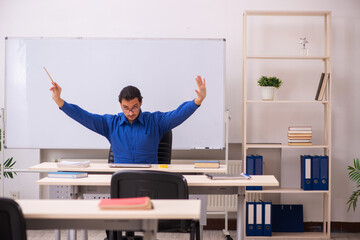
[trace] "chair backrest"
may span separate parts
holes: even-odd
[[[7,198],[0,198],[0,238],[8,240],[27,240],[26,232],[26,228],[25,221],[22,211],[20,207],[14,200]]]
[[[161,139],[158,148],[158,164],[169,164],[171,163],[172,143],[172,130],[170,130],[164,134]],[[108,163],[114,163],[114,158],[113,153],[111,145],[110,148],[108,158]]]
[[[119,171],[113,174],[111,181],[111,198],[123,198],[147,196],[153,199],[188,199],[188,188],[186,179],[181,174],[168,172],[147,170],[138,170],[134,171]],[[158,227],[159,231],[176,231],[187,232],[192,221],[184,220],[160,220]]]

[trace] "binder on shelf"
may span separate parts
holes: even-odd
[[[273,204],[272,207],[272,231],[275,232],[304,232],[303,213],[303,205],[299,204]]]
[[[261,202],[255,202],[255,236],[262,236],[264,235],[263,228],[263,203]]]
[[[255,171],[254,166],[255,166],[254,161],[255,163],[254,157],[253,155],[250,155],[246,156],[246,174],[251,175],[255,175]],[[253,186],[248,186],[247,185],[246,190],[254,190],[255,187]]]
[[[320,190],[320,156],[316,155],[314,156],[312,156],[311,165],[311,172],[312,186],[312,190]]]
[[[329,160],[328,156],[320,156],[320,190],[329,190],[328,187],[328,177],[329,167],[328,169],[329,164]]]
[[[258,175],[263,175],[263,156],[259,155],[255,155],[254,158],[254,167],[255,173],[253,174]],[[253,187],[254,189],[252,190],[262,190],[262,186],[255,186]]]
[[[311,156],[307,155],[301,155],[301,180],[301,188],[306,191],[311,190],[312,190],[311,173]]]
[[[253,202],[246,202],[246,235],[249,236],[255,236],[255,227],[254,223],[255,217],[255,203]]]
[[[271,214],[272,202],[263,202],[263,220],[264,228],[263,227],[264,234],[262,235],[267,236],[272,236],[272,229]]]

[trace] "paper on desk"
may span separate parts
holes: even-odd
[[[68,161],[64,160],[58,163],[57,164],[58,167],[70,167],[85,168],[90,166],[90,160],[84,161]]]

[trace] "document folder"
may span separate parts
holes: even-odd
[[[263,156],[259,155],[255,155],[254,158],[254,163],[255,175],[263,175]],[[252,190],[262,190],[262,186],[254,186],[254,189]]]
[[[275,232],[304,232],[303,215],[303,205],[297,204],[282,204],[284,205],[273,204],[272,207],[272,231]]]
[[[319,156],[315,155],[317,156],[312,156],[311,172],[312,184],[312,190],[320,190],[320,156]]]
[[[301,188],[304,190],[312,190],[311,175],[311,156],[307,155],[301,155]]]
[[[264,232],[263,231],[263,220],[262,222],[263,216],[263,203],[261,202],[255,202],[255,212],[256,216],[255,221],[255,236],[263,236]]]
[[[328,190],[328,170],[329,172],[328,165],[328,156],[320,156],[320,190]]]
[[[254,165],[255,160],[253,155],[249,155],[247,156],[246,157],[246,174],[251,175],[255,175],[255,168],[254,170],[255,163]],[[246,190],[254,190],[255,187],[253,186],[248,186],[247,185]]]
[[[271,215],[272,203],[270,202],[264,202],[263,205],[263,219],[264,227],[263,232],[264,230],[264,236],[272,236],[272,228]]]
[[[254,222],[255,218],[254,213],[255,209],[254,202],[246,202],[246,235],[249,236],[255,236],[255,227]]]

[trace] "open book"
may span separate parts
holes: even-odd
[[[134,198],[119,198],[105,199],[101,199],[98,206],[102,209],[117,209],[132,210],[130,209],[137,210],[143,210],[152,209],[152,206],[151,201],[149,197],[136,197]]]

